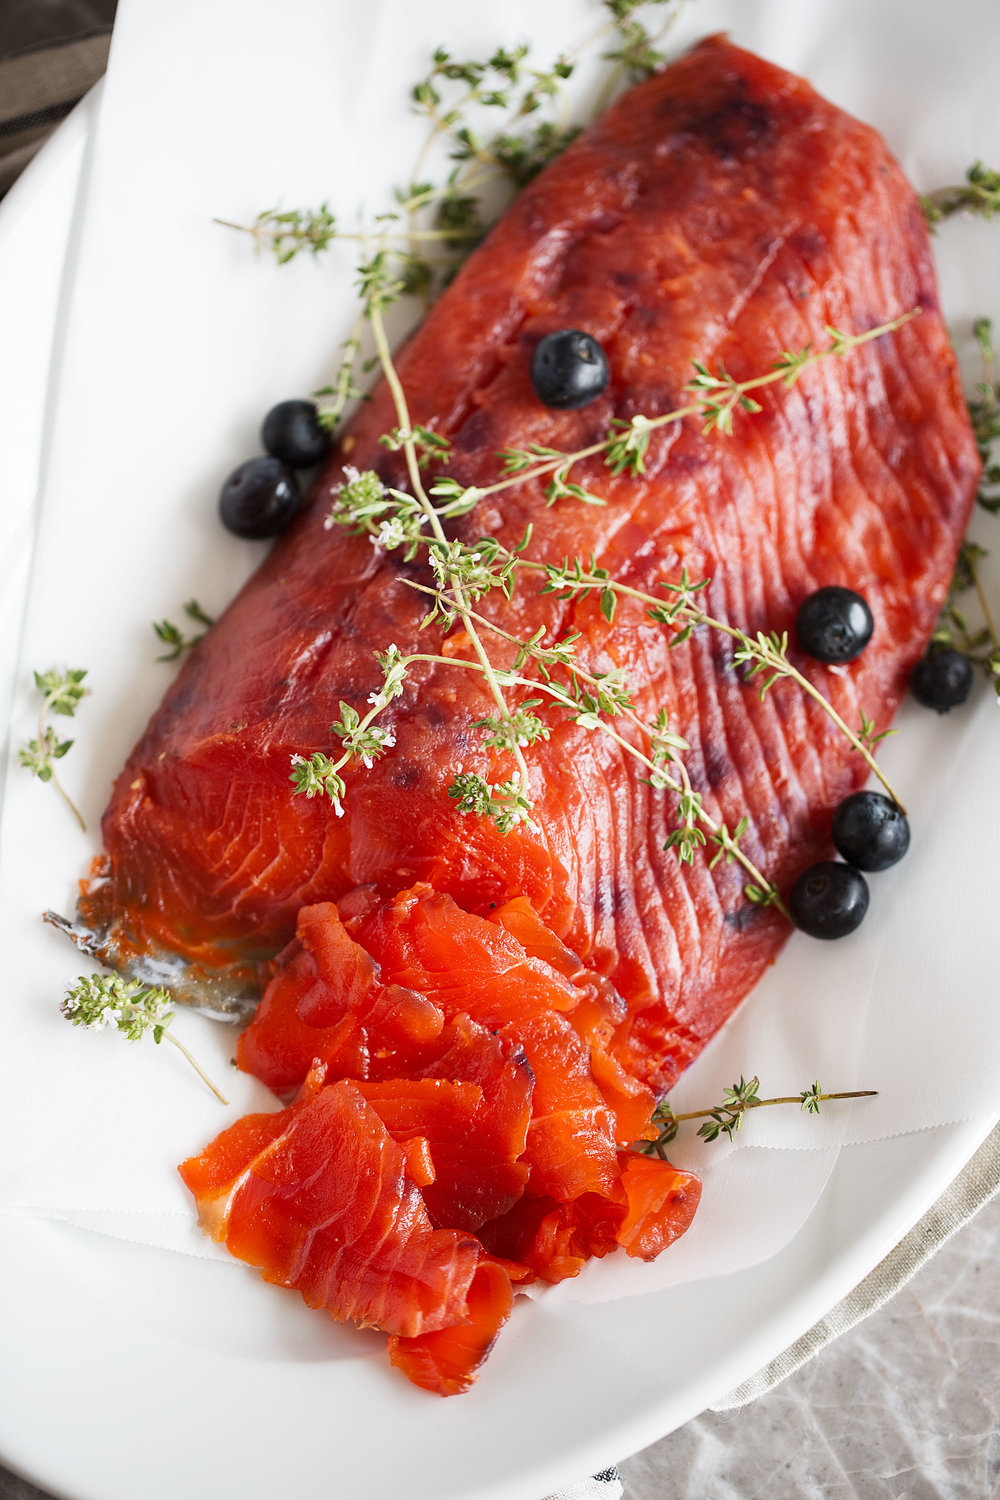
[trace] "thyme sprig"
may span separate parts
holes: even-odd
[[[592,113],[599,114],[621,84],[649,73],[665,60],[657,46],[683,7],[685,0],[603,0],[605,22],[546,66],[535,66],[527,45],[497,48],[484,60],[461,60],[445,47],[435,49],[426,75],[412,89],[413,107],[430,125],[407,186],[395,189],[395,210],[380,216],[381,230],[398,266],[403,291],[429,303],[434,280],[445,281],[503,206],[495,190],[517,191],[566,148],[582,127],[567,114],[565,91],[580,55],[603,44],[610,48],[602,55],[614,64]],[[302,254],[320,257],[337,241],[369,239],[365,230],[345,229],[327,201],[316,208],[267,208],[249,224],[215,221],[251,236],[258,250],[273,253],[279,264],[287,264]],[[442,182],[428,180],[428,164],[435,153],[452,163]],[[323,389],[337,400],[353,382],[342,366],[332,387]],[[656,12],[663,20],[658,29],[647,28],[640,16]],[[483,191],[493,195],[488,207]],[[432,246],[444,253],[428,254]]]
[[[443,528],[441,516],[429,497],[424,485],[420,467],[420,457],[406,396],[394,365],[383,318],[383,306],[376,277],[366,295],[366,308],[380,362],[391,393],[401,435],[401,446],[406,465],[412,495],[426,519],[435,543],[438,557],[445,559],[438,576],[450,589],[457,613],[461,616],[470,641],[481,666],[487,686],[501,717],[507,717],[508,710],[497,675],[472,620],[469,608],[470,580],[452,560],[452,549]],[[530,777],[521,747],[515,742],[509,751],[516,765],[510,783],[525,800],[525,808],[530,812]]]
[[[65,756],[74,743],[72,739],[60,740],[54,727],[46,722],[49,713],[65,717],[73,717],[88,689],[82,686],[87,674],[87,669],[59,669],[54,667],[43,673],[33,672],[35,686],[43,696],[38,721],[38,734],[18,750],[19,762],[42,782],[51,782],[74,816],[82,831],[87,830],[81,814],[56,775],[55,762]]]
[[[979,573],[979,562],[988,555],[988,550],[967,537],[960,548],[950,589],[931,641],[932,646],[955,650],[974,666],[983,670],[1000,696],[1000,640],[990,604]],[[975,592],[984,624],[978,627],[971,625],[965,609],[959,602],[962,596],[971,591]]]
[[[321,427],[332,433],[336,430],[349,404],[355,400],[369,400],[368,392],[355,379],[362,348],[361,334],[364,320],[362,315],[356,322],[349,336],[342,346],[344,352],[333,383],[319,388],[314,394],[318,401],[317,419]]]
[[[183,608],[184,613],[190,620],[205,627],[199,633],[185,636],[183,629],[167,619],[152,623],[152,628],[158,639],[171,649],[155,658],[159,661],[170,661],[178,659],[200,641],[209,627],[214,623],[214,619],[206,613],[197,600],[192,598],[184,603]]]
[[[743,891],[752,904],[776,907],[786,918],[790,917],[779,892],[738,843],[750,824],[745,818],[734,831],[704,808],[702,796],[694,790],[681,756],[689,747],[686,740],[670,731],[666,711],[661,709],[652,723],[645,723],[635,711],[628,687],[619,674],[589,672],[575,661],[573,639],[543,645],[543,632],[525,642],[467,606],[461,613],[464,627],[480,626],[516,648],[513,669],[495,671],[505,688],[523,688],[536,695],[504,714],[477,721],[473,727],[486,729],[485,746],[510,750],[549,737],[549,731],[531,710],[543,699],[562,709],[580,728],[602,732],[649,773],[644,779],[655,789],[672,791],[677,797],[677,825],[667,836],[663,848],[675,851],[681,864],[692,864],[697,850],[711,840],[717,851],[709,867],[738,860],[750,878]],[[462,811],[489,817],[503,833],[521,822],[530,822],[530,804],[511,800],[512,788],[504,784],[499,790],[472,773],[461,772],[448,789]],[[433,615],[454,618],[460,611],[453,596],[411,580],[411,587],[433,600]],[[418,661],[479,671],[477,662],[430,652],[398,658],[404,669]],[[648,753],[616,730],[608,720],[619,715],[632,724],[648,747]],[[538,679],[521,675],[521,668],[530,660],[539,668]],[[557,682],[551,674],[559,669],[567,680]]]
[[[969,212],[988,219],[1000,212],[1000,171],[986,167],[981,161],[976,161],[967,169],[964,182],[935,190],[919,199],[926,221],[932,228],[940,222],[958,212]]]
[[[60,1006],[61,1013],[73,1024],[92,1030],[113,1027],[131,1041],[137,1041],[150,1032],[156,1045],[166,1040],[177,1048],[223,1105],[228,1102],[185,1046],[168,1029],[175,1015],[167,1009],[171,997],[164,988],[146,985],[135,979],[128,980],[117,974],[92,974],[79,977],[75,984],[70,986]]]
[[[759,677],[758,693],[762,701],[775,683],[785,677],[795,682],[828,716],[885,787],[889,796],[905,811],[896,792],[873,755],[874,746],[891,731],[875,732],[874,722],[863,713],[858,731],[852,730],[827,697],[789,660],[787,634],[757,632],[753,637],[728,622],[712,616],[702,608],[697,595],[708,586],[708,579],[692,583],[684,569],[679,581],[662,580],[658,586],[670,596],[667,601],[612,579],[606,570],[589,568],[581,558],[572,558],[555,565],[525,561],[524,567],[545,573],[547,580],[542,592],[555,592],[560,599],[599,590],[602,612],[608,620],[613,620],[617,596],[633,597],[645,605],[648,617],[676,629],[671,645],[680,645],[698,626],[707,626],[731,637],[738,645],[733,654],[733,664],[745,666],[744,679]]]
[[[875,1097],[878,1091],[868,1090],[828,1093],[821,1092],[818,1080],[798,1094],[760,1099],[759,1094],[759,1079],[755,1076],[748,1081],[741,1075],[738,1083],[724,1089],[721,1103],[706,1109],[675,1113],[667,1100],[660,1101],[653,1113],[652,1124],[660,1128],[656,1138],[637,1142],[633,1148],[646,1154],[655,1154],[665,1159],[665,1147],[676,1138],[681,1123],[697,1119],[704,1120],[697,1133],[699,1137],[711,1142],[724,1136],[732,1141],[748,1110],[769,1106],[798,1104],[803,1112],[819,1114],[821,1102],[870,1097]]]
[[[613,419],[611,432],[597,441],[571,453],[548,449],[540,457],[538,449],[504,450],[504,478],[480,488],[480,497],[502,492],[514,485],[544,479],[558,469],[565,476],[573,465],[600,455],[614,476],[624,473],[634,476],[644,473],[652,433],[692,417],[701,418],[704,432],[715,430],[731,434],[733,417],[738,408],[751,413],[761,409],[748,393],[775,384],[794,385],[806,369],[827,359],[844,356],[868,342],[897,331],[921,313],[917,307],[860,334],[849,334],[830,325],[825,329],[830,342],[818,348],[811,343],[796,351],[784,351],[768,372],[739,382],[719,364],[714,372],[699,360],[694,362],[695,375],[684,389],[695,398],[671,411],[652,417],[637,413],[629,422]]]

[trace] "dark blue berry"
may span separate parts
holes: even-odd
[[[291,468],[310,468],[321,462],[331,448],[332,436],[318,421],[318,410],[315,404],[305,400],[295,399],[279,403],[270,410],[264,420],[261,431],[262,443],[267,452]]]
[[[864,790],[848,796],[835,809],[832,827],[832,837],[837,850],[846,861],[858,869],[871,872],[887,869],[903,857],[909,847],[910,835],[908,820],[896,802],[875,790]]]
[[[532,358],[530,375],[533,388],[540,401],[548,407],[562,410],[577,409],[586,405],[602,394],[609,384],[610,372],[606,355],[600,343],[589,334],[575,329],[563,329],[545,336],[536,347]]]
[[[918,662],[911,673],[909,684],[911,692],[921,705],[943,713],[964,702],[970,694],[974,679],[973,665],[958,652],[950,648],[931,651]]]
[[[807,597],[800,606],[796,619],[796,635],[801,649],[815,659],[828,664],[841,664],[855,659],[867,645],[873,633],[874,623],[868,604],[860,594],[840,586],[833,585],[821,588]]]
[[[245,462],[236,468],[225,482],[220,493],[219,508],[222,521],[228,530],[243,538],[258,539],[273,536],[285,529],[299,509],[300,495],[297,478],[289,468],[274,457],[259,457]]]
[[[867,911],[869,900],[868,886],[862,874],[850,865],[829,861],[815,864],[804,871],[795,882],[789,897],[789,909],[794,925],[811,937],[823,939],[836,939],[850,934],[859,926]]]

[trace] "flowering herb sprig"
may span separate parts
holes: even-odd
[[[722,1103],[706,1109],[675,1113],[666,1100],[660,1101],[653,1113],[652,1124],[659,1129],[656,1138],[635,1143],[633,1150],[666,1158],[665,1147],[676,1138],[681,1123],[696,1119],[705,1121],[697,1131],[698,1136],[710,1142],[724,1136],[732,1141],[747,1111],[766,1106],[798,1104],[802,1112],[818,1114],[822,1102],[870,1097],[875,1097],[878,1091],[868,1090],[828,1093],[821,1092],[818,1080],[798,1094],[760,1099],[759,1094],[759,1079],[755,1076],[748,1081],[741,1075],[739,1082],[724,1089]]]
[[[61,1013],[73,1024],[92,1030],[114,1028],[131,1041],[137,1041],[150,1032],[156,1045],[166,1040],[178,1049],[223,1105],[228,1102],[187,1049],[168,1029],[175,1014],[167,1009],[171,998],[164,988],[146,985],[135,979],[128,980],[117,974],[92,974],[80,977],[68,990],[60,1006]]]
[[[340,773],[353,759],[359,759],[368,770],[374,761],[395,745],[395,735],[391,730],[377,725],[375,721],[391,700],[401,694],[409,660],[403,657],[395,645],[390,645],[384,653],[375,653],[383,676],[382,688],[369,696],[370,708],[363,718],[350,704],[340,701],[341,717],[330,725],[330,732],[340,739],[343,749],[336,761],[319,750],[308,757],[292,754],[290,776],[295,792],[309,799],[320,796],[329,800],[337,817],[343,816],[346,785]]]
[[[87,673],[87,669],[65,669],[51,668],[46,672],[33,674],[36,687],[43,696],[38,721],[38,735],[17,750],[19,762],[43,783],[51,781],[74,816],[82,831],[87,831],[82,816],[60,782],[55,769],[55,762],[65,756],[74,743],[72,739],[60,740],[54,727],[45,721],[50,713],[65,717],[73,717],[88,689],[82,685]]]

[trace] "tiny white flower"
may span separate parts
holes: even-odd
[[[380,691],[369,695],[367,701],[371,705],[378,709],[384,708],[387,704],[387,700],[384,693]]]

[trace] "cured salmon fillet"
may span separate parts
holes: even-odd
[[[884,730],[938,616],[980,467],[938,301],[919,203],[878,135],[820,98],[805,82],[714,37],[661,74],[635,87],[523,192],[441,298],[396,361],[413,417],[452,440],[451,475],[480,486],[498,477],[497,451],[537,443],[568,452],[603,438],[612,422],[676,409],[696,359],[744,380],[767,371],[784,350],[826,345],[828,324],[856,335],[917,307],[923,313],[898,331],[758,393],[762,408],[727,436],[691,418],[654,434],[643,475],[613,477],[597,457],[572,472],[607,505],[546,504],[540,483],[526,483],[487,500],[453,528],[466,541],[487,534],[514,546],[532,522],[531,558],[590,557],[621,581],[654,594],[660,578],[708,578],[707,609],[750,633],[791,630],[798,603],[818,586],[836,583],[861,591],[875,615],[875,640],[856,662],[835,671],[795,658],[853,725],[864,711]],[[415,668],[382,719],[397,745],[369,770],[349,771],[345,814],[290,793],[289,759],[332,747],[328,728],[343,699],[363,713],[380,680],[374,650],[440,650],[442,627],[418,632],[425,607],[407,580],[428,578],[421,556],[409,564],[324,524],[346,462],[403,485],[401,461],[377,441],[397,420],[382,384],[329,461],[309,506],[188,660],[116,782],[103,827],[107,856],[83,891],[80,914],[106,961],[127,971],[172,971],[180,995],[236,1010],[259,991],[257,967],[292,939],[298,909],[367,886],[388,899],[420,881],[474,915],[523,899],[571,964],[610,981],[627,1008],[605,1057],[657,1092],[669,1086],[746,994],[789,933],[780,914],[747,905],[738,866],[682,865],[663,843],[675,824],[676,804],[608,739],[547,713],[551,737],[528,751],[537,826],[508,833],[458,812],[445,791],[457,769],[505,780],[511,763],[469,727],[493,708],[478,674],[439,666]],[[761,698],[733,666],[731,642],[703,627],[672,651],[669,632],[625,601],[609,627],[594,597],[560,603],[522,583],[513,600],[479,606],[517,637],[578,631],[577,657],[589,671],[623,670],[644,720],[665,707],[672,729],[688,740],[690,780],[710,811],[733,827],[747,816],[746,852],[782,890],[811,862],[828,854],[832,807],[863,781],[866,769],[819,708],[786,681]],[[565,326],[586,329],[605,346],[612,375],[607,392],[582,410],[558,412],[540,405],[529,383],[530,354],[542,335]]]
[[[688,1227],[701,1197],[699,1180],[662,1159],[615,1148],[630,1141],[616,1104],[618,1085],[587,1065],[602,1048],[594,1036],[593,994],[529,952],[501,923],[464,912],[450,899],[418,886],[389,900],[352,898],[344,912],[327,902],[300,911],[296,942],[285,954],[253,1021],[240,1038],[238,1064],[271,1084],[301,1085],[289,1108],[242,1119],[180,1169],[207,1232],[272,1282],[297,1290],[311,1306],[389,1333],[389,1359],[413,1382],[444,1396],[470,1386],[511,1309],[514,1285],[577,1276],[587,1259],[618,1251],[650,1261]],[[359,972],[368,996],[395,988],[403,1012],[440,1010],[440,1031],[403,1026],[385,1005],[357,1005]],[[638,1134],[647,1133],[653,1098],[646,1090]],[[394,982],[404,972],[411,989]]]

